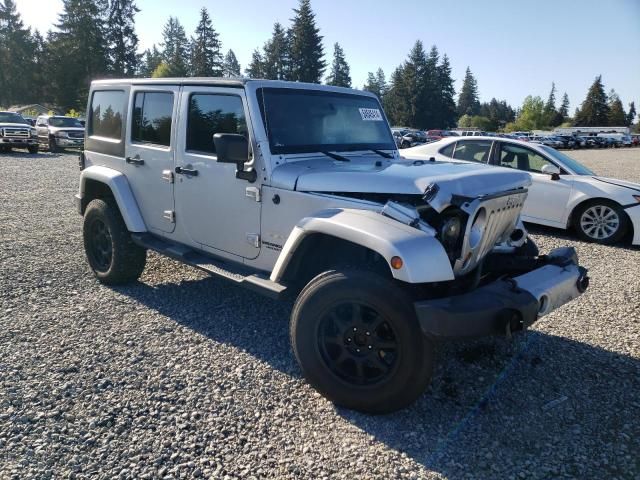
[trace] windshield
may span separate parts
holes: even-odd
[[[10,123],[25,124],[30,125],[21,115],[11,112],[0,112],[0,123]]]
[[[348,151],[372,149],[389,150],[397,148],[394,141],[377,99],[363,95],[338,93],[326,91],[279,88],[263,88],[258,90],[257,94],[272,153],[277,154],[307,153],[325,151]]]
[[[49,125],[55,127],[71,127],[84,128],[80,121],[75,118],[69,117],[49,117]]]
[[[563,153],[550,147],[542,145],[540,146],[548,155],[557,160],[573,171],[576,175],[595,175],[595,173],[574,159]]]

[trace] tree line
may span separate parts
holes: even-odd
[[[135,17],[139,10],[134,0],[63,0],[63,10],[54,29],[44,35],[25,27],[13,0],[0,0],[0,105],[39,103],[70,109],[84,109],[90,80],[99,78],[134,77],[240,77],[260,78],[329,84],[336,86],[352,87],[351,71],[344,50],[338,42],[334,44],[330,62],[326,62],[322,36],[309,0],[300,0],[289,25],[274,24],[270,38],[252,53],[250,62],[243,71],[233,50],[225,50],[207,8],[201,8],[199,22],[189,37],[177,17],[170,17],[164,26],[161,43],[139,54],[139,42],[135,29]],[[379,97],[392,124],[424,129],[462,127],[493,131],[541,129],[570,124],[579,126],[630,125],[637,114],[632,101],[627,112],[613,89],[607,96],[600,77],[596,78],[581,106],[570,117],[568,95],[564,94],[558,107],[554,83],[546,102],[537,96],[528,96],[520,108],[514,109],[506,101],[493,98],[488,102],[480,102],[477,81],[468,67],[457,100],[449,57],[433,45],[427,53],[422,42],[417,40],[405,59],[391,74],[389,80],[381,68],[369,73],[363,88]]]

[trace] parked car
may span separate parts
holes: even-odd
[[[636,146],[640,145],[640,134],[632,134],[631,136],[632,146]]]
[[[589,282],[573,248],[560,248],[540,257],[518,219],[531,180],[527,173],[481,165],[401,161],[378,98],[369,92],[313,84],[257,80],[203,79],[132,79],[93,81],[89,95],[87,133],[76,205],[83,218],[84,248],[94,276],[107,285],[135,281],[144,269],[148,249],[277,299],[289,294],[295,298],[289,330],[293,351],[306,378],[319,392],[340,405],[368,412],[388,412],[414,402],[431,379],[434,340],[462,336],[477,336],[526,328],[539,317],[580,295]]]
[[[42,115],[37,118],[36,127],[39,142],[48,148],[50,152],[56,152],[61,148],[75,148],[82,149],[84,145],[84,134],[85,130],[81,123],[75,118],[64,116],[56,116]]]
[[[7,152],[14,148],[23,148],[28,150],[28,152],[33,154],[38,152],[38,143],[35,129],[19,114],[11,112],[0,111],[0,152]]]
[[[570,135],[559,135],[555,137],[555,138],[561,142],[562,142],[562,148],[569,149],[579,148],[580,146],[580,142],[574,136]]]
[[[633,245],[640,245],[640,184],[599,176],[569,156],[544,144],[527,143],[509,139],[498,139],[483,137],[471,139],[444,139],[432,144],[405,150],[401,153],[406,159],[421,160],[432,158],[439,160],[477,162],[525,171],[531,174],[533,183],[523,209],[522,217],[524,221],[563,229],[574,228],[582,240],[606,244],[617,243],[630,233]]]
[[[418,145],[423,144],[427,142],[427,138],[424,132],[412,129],[405,129],[393,128],[392,133],[395,142],[398,148],[407,148]]]

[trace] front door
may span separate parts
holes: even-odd
[[[125,164],[124,169],[148,230],[157,233],[171,233],[175,227],[173,180],[176,120],[179,101],[179,86],[134,86],[131,90],[129,118],[126,135]]]
[[[522,220],[534,223],[563,228],[567,226],[564,221],[566,217],[566,211],[572,188],[572,179],[562,176],[554,180],[550,174],[542,173],[543,166],[550,164],[555,165],[553,162],[528,147],[507,143],[501,143],[500,149],[496,154],[495,161],[497,165],[510,168],[516,168],[530,173],[532,178],[532,184],[529,188],[528,195],[522,213]]]
[[[182,130],[177,152],[176,198],[178,220],[186,231],[194,245],[250,259],[259,255],[260,211],[259,184],[236,178],[236,164],[218,163],[213,138],[215,133],[230,133],[246,135],[250,144],[252,135],[248,127],[248,113],[244,90],[231,88],[187,86],[183,88],[180,112]]]

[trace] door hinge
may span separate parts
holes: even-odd
[[[162,173],[162,179],[169,182],[170,183],[174,183],[174,175],[172,171],[170,170],[163,170]]]
[[[175,211],[171,210],[165,210],[163,213],[163,218],[167,220],[171,223],[175,223]]]
[[[255,187],[246,187],[246,196],[249,197],[254,198],[256,202],[260,202],[261,201],[261,197],[259,188]]]
[[[248,233],[246,237],[249,244],[250,244],[256,248],[260,248],[260,235],[258,234],[252,233]]]

